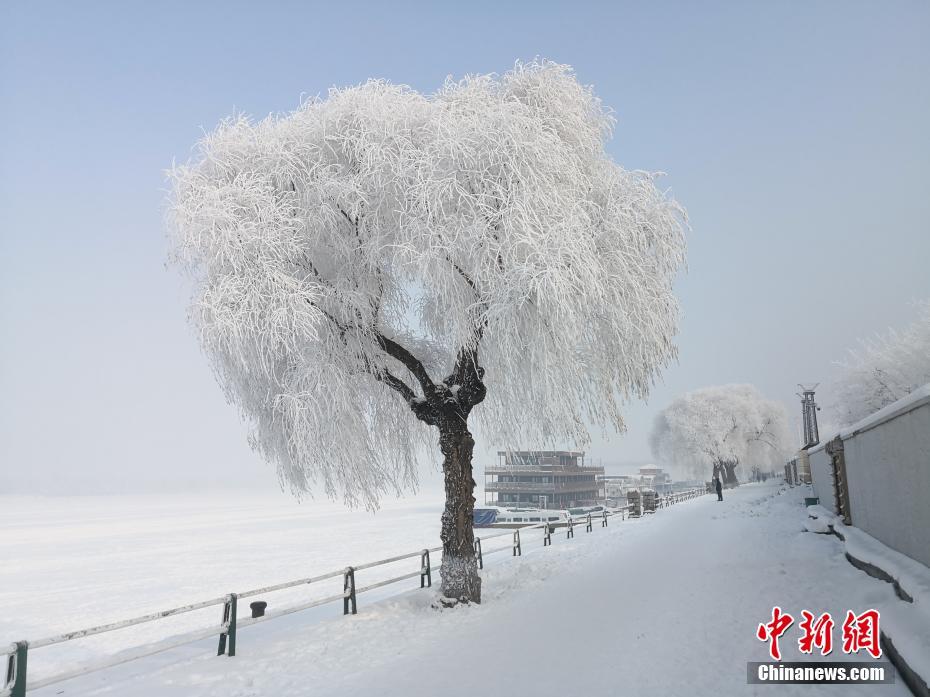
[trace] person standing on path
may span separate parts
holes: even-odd
[[[723,501],[722,492],[722,483],[718,475],[715,475],[713,480],[715,489],[718,497],[718,501]]]

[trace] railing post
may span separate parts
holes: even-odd
[[[357,614],[356,593],[356,589],[354,572],[354,568],[350,566],[344,570],[344,615],[351,614]]]
[[[425,587],[431,587],[431,574],[430,555],[428,549],[424,549],[421,554],[421,570],[420,574],[421,588]]]
[[[608,522],[607,517],[608,517],[606,509],[602,512],[602,527],[606,527],[608,526]]]
[[[592,532],[593,527],[592,524],[592,519],[590,513],[587,514],[586,523],[586,532]]]
[[[226,600],[223,607],[222,630],[219,639],[217,656],[219,656],[225,653],[230,657],[235,656],[236,647],[237,603],[237,594],[231,593],[226,596]],[[227,638],[228,640],[228,653],[227,650]]]
[[[8,659],[5,680],[0,688],[4,689],[11,689],[10,697],[25,697],[26,693],[27,662],[28,650],[28,642],[24,640],[14,643],[11,647],[11,651],[8,655]]]
[[[474,548],[475,554],[477,558],[478,568],[483,570],[483,557],[481,541],[480,537],[476,537],[474,541]]]
[[[513,535],[513,556],[522,556],[522,551],[520,537],[520,533],[519,529],[515,529]]]
[[[573,524],[573,520],[570,514],[567,519],[567,534],[566,539],[574,537]]]

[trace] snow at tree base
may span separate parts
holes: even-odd
[[[827,659],[799,653],[801,612],[830,613],[837,621],[833,660],[872,660],[864,651],[855,657],[842,654],[839,626],[847,611],[893,611],[900,603],[890,584],[869,577],[846,562],[843,544],[835,537],[805,531],[804,489],[771,482],[729,490],[724,504],[707,495],[637,520],[612,521],[609,527],[565,539],[564,532],[553,535],[553,546],[543,547],[540,533],[524,537],[523,556],[489,555],[483,576],[485,592],[481,606],[435,610],[436,590],[397,590],[389,598],[360,600],[359,614],[343,617],[338,609],[306,616],[293,615],[240,631],[238,656],[217,658],[213,639],[34,692],[37,697],[56,695],[239,695],[453,695],[498,694],[554,696],[591,694],[692,695],[908,695],[905,684],[845,686],[813,685],[746,685],[746,662],[768,660],[769,645],[755,637],[759,625],[770,621],[773,605],[797,619],[779,642],[783,660]],[[50,590],[41,578],[50,559],[38,559],[20,572],[3,569],[5,588],[15,584],[31,616],[29,625],[7,625],[9,632],[47,633],[69,624],[48,601]],[[117,590],[135,581],[133,568],[115,568],[106,580],[92,568],[71,581],[84,588],[115,589],[105,612],[112,617],[138,611],[139,596]],[[196,545],[201,552],[222,539],[210,510],[181,512],[173,535],[183,539],[196,526],[208,531]],[[267,574],[261,537],[243,535],[235,573],[249,580]],[[319,525],[319,535],[336,542],[344,558],[363,558],[370,546],[364,538],[345,534],[343,519],[334,526]],[[185,559],[151,557],[155,574],[167,579],[189,577],[194,571]],[[404,510],[390,507],[387,522],[403,536],[422,529],[425,511],[408,518],[410,527],[403,533],[394,521]],[[207,568],[201,571],[203,591],[216,591],[227,581]],[[162,603],[192,600],[189,588],[162,599]],[[51,662],[34,653],[35,670],[52,671]]]

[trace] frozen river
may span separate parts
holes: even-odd
[[[386,502],[380,512],[352,511],[328,501],[297,502],[286,494],[253,496],[239,493],[220,497],[188,495],[72,497],[0,496],[0,644],[36,639],[272,584],[314,575],[439,544],[438,537],[442,503],[435,495]],[[194,613],[39,650],[30,655],[30,679],[101,659],[128,646],[219,623],[221,607],[211,607]],[[341,578],[328,583],[281,592],[266,598],[273,607],[341,592]],[[413,559],[402,569],[388,567],[367,572],[365,582],[414,570],[420,561]]]

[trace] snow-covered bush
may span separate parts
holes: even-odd
[[[885,334],[860,341],[860,348],[850,350],[848,358],[838,363],[841,373],[834,386],[835,401],[834,410],[837,421],[843,426],[851,425],[884,407],[906,396],[919,387],[930,382],[930,300],[918,303],[918,317],[901,332],[891,329]]]
[[[501,75],[474,76],[447,83],[432,96],[379,80],[332,92],[286,115],[255,122],[243,117],[229,119],[202,140],[195,163],[174,169],[172,217],[177,258],[196,280],[191,314],[221,385],[252,426],[254,445],[296,493],[320,485],[328,495],[374,508],[384,491],[414,484],[418,447],[433,445],[437,427],[448,502],[443,517],[443,592],[477,601],[480,587],[472,547],[473,494],[471,412],[490,443],[585,444],[587,423],[623,429],[620,407],[625,399],[645,396],[662,367],[674,358],[678,308],[671,284],[684,259],[683,210],[656,188],[654,175],[621,169],[604,151],[614,123],[590,88],[581,85],[567,66],[537,61]]]
[[[754,386],[746,384],[730,384],[704,388],[681,395],[655,417],[650,439],[652,451],[656,459],[686,475],[702,479],[718,473],[726,485],[737,484],[736,466],[741,463],[767,471],[779,468],[793,449],[788,424],[787,411],[781,403],[764,398]]]

